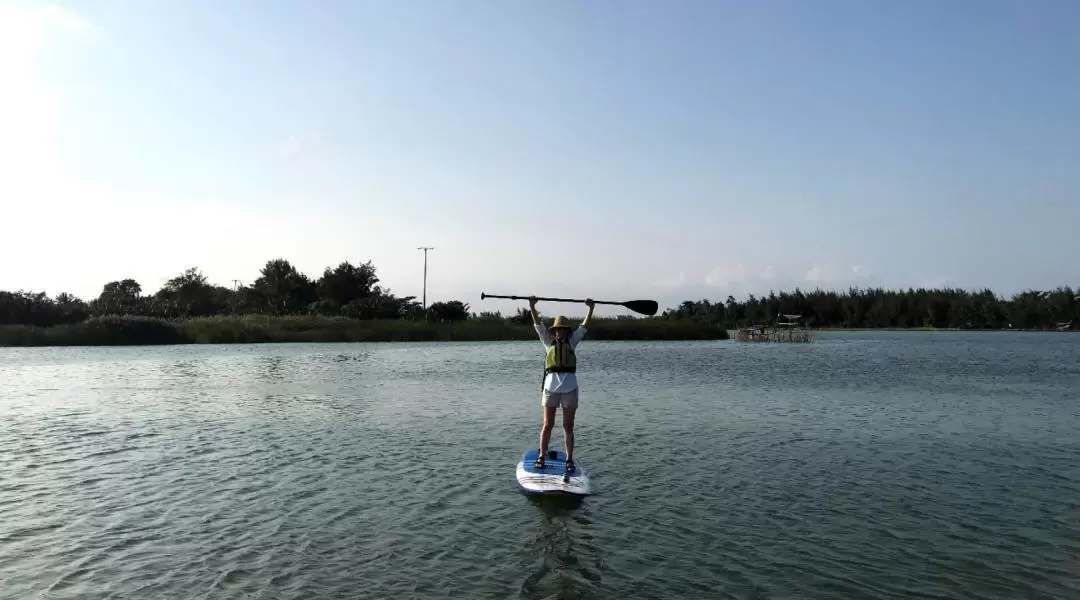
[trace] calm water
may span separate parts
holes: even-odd
[[[512,470],[521,453],[538,442],[540,346],[536,343],[204,346],[159,348],[0,349],[0,596],[6,599],[345,598],[1080,598],[1080,336],[1068,334],[980,333],[832,333],[813,345],[741,345],[737,343],[585,343],[580,349],[584,372],[576,455],[593,476],[598,495],[576,504],[541,502],[517,492]]]

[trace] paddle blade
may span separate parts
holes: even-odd
[[[623,306],[635,312],[649,316],[654,316],[658,310],[658,302],[651,300],[633,300],[622,303]]]

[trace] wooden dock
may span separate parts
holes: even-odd
[[[810,343],[813,339],[812,330],[803,323],[801,315],[782,314],[777,316],[776,322],[772,324],[764,324],[741,328],[737,332],[736,339],[740,342],[795,343]]]

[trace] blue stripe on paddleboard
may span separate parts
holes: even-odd
[[[557,458],[553,459],[549,457],[545,457],[545,467],[542,469],[537,469],[532,465],[540,453],[536,450],[532,450],[525,453],[522,459],[524,463],[523,467],[525,471],[531,474],[544,475],[557,475],[562,476],[565,472],[565,453],[561,451],[557,451]],[[571,476],[584,472],[582,468],[575,460],[575,471]]]

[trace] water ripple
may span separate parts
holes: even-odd
[[[521,451],[536,444],[540,416],[535,344],[373,344],[4,350],[5,377],[0,379],[0,570],[4,598],[327,598],[448,597],[479,598],[1080,598],[1080,444],[1077,440],[1080,343],[1068,336],[954,336],[842,336],[799,347],[703,343],[592,343],[582,347],[582,405],[578,420],[578,455],[594,475],[597,495],[580,502],[522,497],[513,487],[512,468]]]

